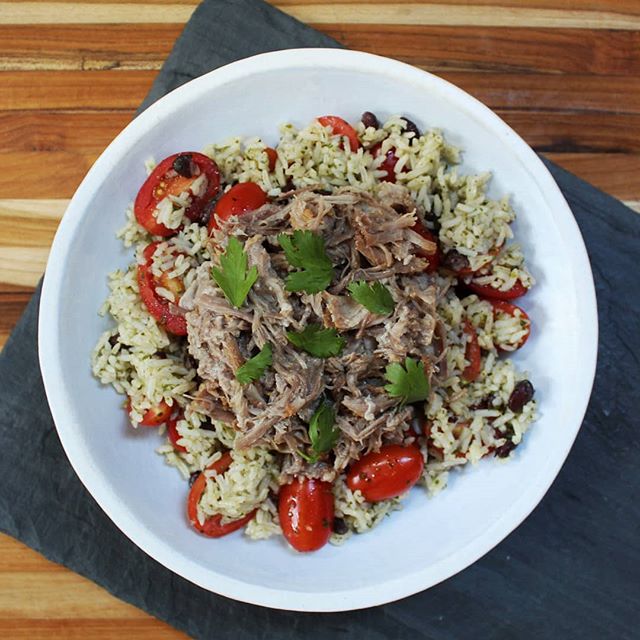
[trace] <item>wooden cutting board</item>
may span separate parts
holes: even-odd
[[[443,76],[482,100],[514,127],[532,146],[566,168],[640,210],[640,0],[442,0],[438,2],[307,0],[282,0],[273,4],[351,47],[396,58]],[[82,3],[0,1],[0,348],[4,343],[43,271],[52,238],[69,199],[87,170],[111,139],[129,122],[197,3],[190,0],[88,0]],[[91,582],[44,559],[15,540],[0,535],[0,638],[70,638],[179,638],[185,636],[144,613],[116,599]]]

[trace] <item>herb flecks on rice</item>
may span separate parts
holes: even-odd
[[[213,230],[213,243],[206,225],[207,215],[194,222],[185,214],[210,186],[203,173],[157,202],[149,224],[130,208],[118,237],[136,253],[132,265],[109,275],[109,296],[100,312],[114,320],[96,344],[92,360],[93,375],[126,397],[130,423],[138,427],[159,404],[170,407],[172,418],[160,431],[165,440],[156,450],[187,479],[206,478],[197,506],[198,522],[219,516],[222,526],[254,514],[244,531],[252,540],[282,534],[277,495],[282,479],[301,474],[332,478],[336,527],[329,541],[340,545],[354,533],[366,533],[401,506],[401,496],[371,503],[347,485],[348,463],[388,442],[418,443],[425,464],[420,482],[431,496],[445,488],[450,471],[488,456],[509,457],[534,419],[536,407],[528,377],[503,355],[520,347],[529,335],[531,322],[520,308],[493,299],[509,300],[534,286],[520,246],[511,242],[515,213],[506,197],[496,201],[487,195],[490,174],[462,175],[456,167],[461,156],[437,129],[418,134],[415,124],[395,115],[379,126],[370,114],[347,133],[358,138],[357,150],[346,134],[316,121],[305,127],[282,124],[278,144],[271,150],[262,139],[234,137],[207,147],[204,153],[216,163],[223,191],[240,182],[254,182],[273,200],[251,217],[231,219]],[[230,237],[238,238],[249,268],[259,273],[241,306],[210,317],[230,339],[220,343],[220,353],[206,345],[212,357],[195,360],[185,339],[167,332],[141,299],[138,270],[147,268],[161,308],[180,313],[194,309],[202,278],[206,278],[211,309],[232,308],[210,275]],[[247,420],[257,420],[260,389],[284,390],[282,365],[299,372],[302,386],[332,367],[335,381],[296,415],[284,412],[260,437],[250,441],[242,427],[242,407],[252,407]],[[367,357],[376,361],[382,390],[385,366],[406,364],[406,358],[428,363],[429,395],[422,412],[380,392],[348,395],[349,378]],[[296,231],[323,235],[332,269],[295,294],[286,284],[287,276],[304,268],[288,263],[277,240],[278,233]],[[366,261],[349,273],[345,251],[355,224],[348,221],[341,230],[328,228],[352,206],[354,218],[370,210],[381,211],[366,224],[354,247],[368,234],[416,243],[402,257],[396,250],[367,250]],[[301,350],[286,339],[285,330],[298,336],[311,322],[332,330],[343,343],[337,352],[320,356]],[[338,400],[328,450],[312,441],[307,425],[322,394]],[[243,383],[235,376],[242,366],[267,348],[270,356]],[[369,432],[362,448],[350,447],[347,436],[350,420]],[[434,324],[409,339],[416,314],[426,317],[432,307]],[[211,470],[227,451],[232,451],[232,463],[220,476]],[[282,331],[270,332],[264,317],[277,311]],[[435,240],[443,262],[438,269],[429,269],[435,246]],[[391,427],[384,431],[376,421],[387,411]],[[157,222],[166,229],[165,238],[149,234]],[[224,390],[204,383],[229,378]],[[384,229],[376,224],[392,213],[393,224]],[[389,269],[405,269],[401,285]],[[157,243],[151,256],[142,254],[151,242]],[[376,374],[357,383],[373,385]],[[419,433],[411,423],[413,416],[421,423]],[[469,347],[476,340],[481,358]],[[462,282],[472,290],[461,293]]]

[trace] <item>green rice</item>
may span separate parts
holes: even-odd
[[[454,249],[467,258],[471,267],[480,270],[473,280],[506,291],[518,280],[528,289],[533,283],[519,245],[508,243],[515,214],[507,199],[491,200],[485,192],[491,175],[458,175],[459,150],[446,143],[441,131],[431,129],[416,139],[400,116],[393,116],[379,130],[359,124],[356,128],[362,147],[352,153],[347,142],[316,122],[299,130],[291,124],[281,125],[275,170],[270,173],[265,143],[260,138],[234,138],[207,146],[204,152],[218,164],[224,185],[253,180],[274,197],[286,187],[318,186],[329,190],[349,184],[375,193],[386,172],[379,167],[391,148],[398,158],[395,181],[408,189],[422,215],[439,221],[439,241],[444,250]],[[153,319],[140,299],[136,275],[144,247],[154,239],[136,221],[131,207],[126,211],[126,224],[117,234],[125,246],[134,248],[135,258],[127,270],[117,270],[108,276],[109,295],[100,312],[111,317],[114,325],[101,336],[91,357],[94,376],[126,397],[133,428],[139,424],[146,410],[162,402],[183,408],[184,416],[176,423],[178,451],[160,428],[158,452],[186,478],[203,470],[209,479],[197,512],[200,522],[216,513],[231,521],[258,509],[244,531],[253,540],[281,534],[274,497],[279,469],[277,456],[259,446],[244,452],[233,451],[235,432],[230,426],[211,421],[193,409],[190,404],[198,385],[195,366],[188,356],[184,341],[167,334]],[[443,363],[447,372],[446,380],[434,390],[425,413],[431,436],[421,449],[426,462],[421,484],[431,496],[442,490],[452,469],[479,461],[510,441],[517,446],[535,417],[535,401],[528,402],[520,414],[508,409],[509,397],[516,383],[528,377],[509,360],[499,357],[495,344],[517,346],[526,328],[521,317],[496,316],[490,303],[472,294],[460,300],[453,291],[455,277],[439,276],[435,279],[442,293],[437,307],[449,344]],[[188,194],[181,194],[159,211],[158,220],[173,230],[184,225],[176,236],[161,241],[152,263],[152,273],[182,279],[188,289],[199,265],[211,258],[206,250],[207,230],[185,219],[184,212],[189,204]],[[349,526],[349,534],[333,535],[331,541],[339,545],[352,534],[369,531],[402,505],[399,498],[370,505],[359,492],[352,493],[341,475],[334,484],[335,512]],[[465,319],[472,323],[484,352],[480,377],[471,384],[461,374],[470,363],[465,359],[467,337],[462,329]],[[225,450],[232,449],[233,464],[222,477],[206,470]],[[160,287],[157,292],[171,302],[178,303],[172,290]],[[491,262],[492,272],[480,269]],[[380,154],[371,152],[380,143]],[[497,257],[492,249],[502,247]]]

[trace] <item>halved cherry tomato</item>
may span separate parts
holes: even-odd
[[[441,250],[439,246],[437,237],[419,221],[416,221],[412,229],[424,238],[436,244],[436,252],[433,254],[428,254],[419,250],[417,253],[428,260],[428,267],[424,270],[428,273],[432,273],[436,272],[440,264],[441,258]]]
[[[209,221],[209,232],[217,228],[216,217],[223,221],[234,215],[239,215],[246,212],[256,210],[266,203],[267,196],[260,186],[252,182],[237,183],[228,191],[221,196],[216,205],[215,210],[215,216],[212,215]]]
[[[268,158],[268,168],[270,172],[273,172],[275,168],[278,156],[276,150],[268,146],[265,150]]]
[[[219,170],[215,162],[203,154],[196,152],[184,152],[168,156],[158,164],[143,184],[138,193],[134,205],[134,213],[138,222],[153,235],[167,237],[176,234],[178,229],[170,229],[158,222],[153,215],[159,202],[169,195],[178,195],[185,191],[189,191],[191,185],[198,176],[204,174],[207,180],[207,185],[204,193],[199,196],[193,196],[191,204],[185,211],[186,216],[192,221],[196,221],[205,205],[218,193],[220,182],[220,175]],[[176,170],[176,165],[183,175]]]
[[[167,300],[156,293],[157,283],[151,271],[151,265],[154,253],[158,245],[157,241],[148,245],[144,250],[143,255],[145,262],[138,266],[137,279],[141,298],[150,313],[165,330],[175,335],[187,335],[187,326],[185,316],[172,311],[172,304]]]
[[[322,126],[331,128],[333,134],[347,137],[349,142],[350,150],[353,152],[357,151],[360,146],[360,143],[355,129],[343,119],[337,116],[329,115],[316,118]]]
[[[476,380],[481,370],[481,353],[476,330],[470,320],[466,319],[464,323],[464,331],[469,338],[466,347],[465,354],[465,358],[469,363],[462,373],[462,377],[469,382]]]
[[[494,300],[490,299],[489,301],[493,307],[494,314],[494,318],[500,313],[506,314],[515,317],[519,312],[521,321],[524,321],[526,325],[526,334],[514,345],[506,345],[496,344],[496,348],[502,351],[514,351],[522,347],[529,338],[531,322],[527,313],[521,308],[509,302],[502,300]]]
[[[346,482],[348,487],[353,491],[360,490],[364,498],[369,502],[376,502],[396,497],[406,492],[420,479],[424,466],[424,461],[418,446],[385,445],[377,452],[368,453],[350,467],[347,473]]]
[[[201,533],[207,536],[216,538],[224,536],[243,527],[246,524],[254,517],[256,510],[237,520],[222,525],[222,515],[215,515],[207,518],[202,525],[198,520],[197,513],[197,508],[206,486],[207,479],[204,473],[200,473],[194,482],[190,490],[187,503],[187,516],[192,526]],[[228,469],[232,462],[232,458],[230,453],[226,452],[222,457],[212,464],[207,468],[215,470],[217,474],[222,474]]]
[[[334,499],[332,491],[332,485],[328,482],[302,477],[296,477],[290,484],[281,486],[279,494],[279,517],[284,536],[292,547],[298,551],[305,552],[314,551],[319,549],[326,544],[333,530],[334,512]]]
[[[156,427],[166,422],[170,417],[173,410],[163,399],[159,404],[148,409],[143,415],[142,419],[139,423],[140,425],[148,427]]]
[[[525,295],[529,290],[524,286],[520,280],[517,280],[511,288],[505,291],[501,291],[489,285],[481,285],[474,283],[472,279],[467,285],[469,289],[478,295],[484,298],[502,300],[511,300]]]
[[[167,421],[167,435],[172,445],[177,451],[185,452],[188,450],[182,445],[178,444],[178,441],[181,437],[177,430],[177,422],[183,418],[183,415],[181,411],[179,411]]]
[[[384,161],[380,164],[379,169],[386,171],[386,176],[379,178],[383,181],[394,183],[396,182],[396,178],[395,167],[398,161],[398,158],[395,153],[395,149],[391,148],[386,152]],[[370,153],[376,158],[381,152],[382,143],[380,142],[371,148]]]

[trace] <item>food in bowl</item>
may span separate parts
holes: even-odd
[[[155,166],[140,190],[119,235],[127,247],[135,247],[136,262],[109,277],[110,294],[102,310],[114,318],[114,326],[102,335],[93,355],[93,374],[129,398],[125,402],[132,426],[157,428],[166,440],[158,450],[191,484],[187,497],[187,520],[201,534],[217,538],[241,528],[254,540],[282,533],[298,551],[312,551],[371,529],[398,507],[410,488],[419,484],[432,494],[445,487],[449,471],[488,456],[508,459],[535,417],[534,385],[505,356],[526,344],[532,321],[514,301],[534,286],[518,244],[510,243],[515,215],[506,198],[496,202],[485,194],[489,175],[458,175],[459,154],[436,129],[422,133],[408,118],[392,116],[383,125],[368,111],[355,127],[336,116],[323,116],[300,130],[284,124],[278,144],[269,148],[260,140],[235,138],[199,152],[176,153]]]

